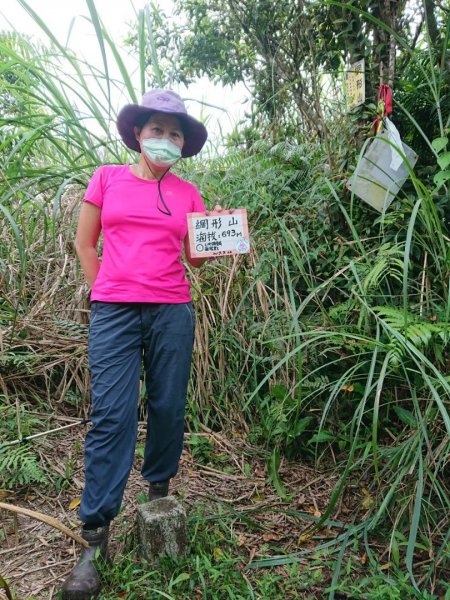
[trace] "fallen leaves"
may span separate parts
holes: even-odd
[[[257,552],[257,551],[256,547],[254,547],[250,550],[248,564],[250,564],[253,560]]]
[[[72,499],[69,505],[69,510],[73,510],[77,508],[80,505],[81,501],[81,497],[76,497]]]
[[[368,510],[374,503],[374,499],[366,488],[362,488],[363,497],[361,501],[361,506],[366,510]]]
[[[224,555],[224,554],[223,550],[219,547],[215,547],[213,550],[213,556],[215,560],[215,561],[219,562],[223,559]]]
[[[264,542],[279,541],[281,540],[281,536],[272,532],[269,532],[262,535]]]
[[[351,393],[354,391],[354,385],[352,384],[348,385],[345,385],[341,387],[341,390],[344,391]]]

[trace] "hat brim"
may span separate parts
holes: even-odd
[[[182,151],[182,157],[185,158],[193,156],[199,153],[206,141],[208,135],[205,126],[199,121],[184,113],[156,110],[134,104],[129,104],[122,108],[117,117],[117,125],[118,131],[123,141],[127,147],[140,153],[141,149],[139,144],[135,136],[134,129],[137,120],[142,116],[146,114],[150,115],[156,112],[161,112],[173,115],[180,119],[183,129],[185,139]]]

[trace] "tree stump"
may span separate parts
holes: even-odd
[[[187,546],[187,525],[186,514],[182,506],[175,497],[170,496],[140,505],[137,509],[137,531],[139,547],[141,557],[150,562],[154,562],[162,555],[167,555],[173,558],[177,558],[185,554]]]

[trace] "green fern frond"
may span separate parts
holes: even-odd
[[[39,466],[37,457],[30,448],[24,445],[20,445],[3,449],[0,453],[0,484],[6,488],[13,488],[16,486],[24,486],[33,483],[45,483],[47,479],[46,475]]]
[[[398,281],[402,281],[403,265],[403,252],[401,248],[398,244],[383,244],[380,248],[377,254],[374,264],[364,277],[362,284],[366,293],[376,289],[386,277],[390,276]]]
[[[399,367],[403,360],[406,354],[406,350],[404,346],[397,340],[392,342],[389,352],[389,356],[388,363],[391,368],[395,370]]]
[[[422,319],[413,313],[407,312],[405,322],[405,312],[398,308],[383,306],[378,306],[373,309],[386,323],[396,331],[404,335],[406,341],[410,341],[415,347],[420,348],[428,347],[432,341],[439,337],[439,343],[447,344],[450,336],[450,329],[448,324],[439,322],[434,323]]]
[[[352,298],[348,300],[340,303],[330,308],[328,313],[333,322],[340,321],[343,316],[345,321],[348,316],[357,306],[356,301]]]
[[[405,324],[405,314],[404,310],[395,307],[387,306],[376,306],[372,308],[376,314],[380,317],[389,325],[394,329],[401,332],[404,330]],[[412,314],[413,313],[407,312],[406,317],[408,322],[414,322],[417,320],[417,316]]]

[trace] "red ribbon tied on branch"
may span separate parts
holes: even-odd
[[[393,104],[392,89],[387,83],[383,83],[379,85],[378,96],[377,110],[379,114],[376,120],[374,126],[374,130],[377,134],[381,126],[382,120],[384,117],[388,117],[392,114],[393,110]]]
[[[380,84],[378,94],[378,108],[382,107],[382,116],[390,116],[393,111],[393,103],[392,92],[391,88],[388,84],[382,83],[384,84]]]

